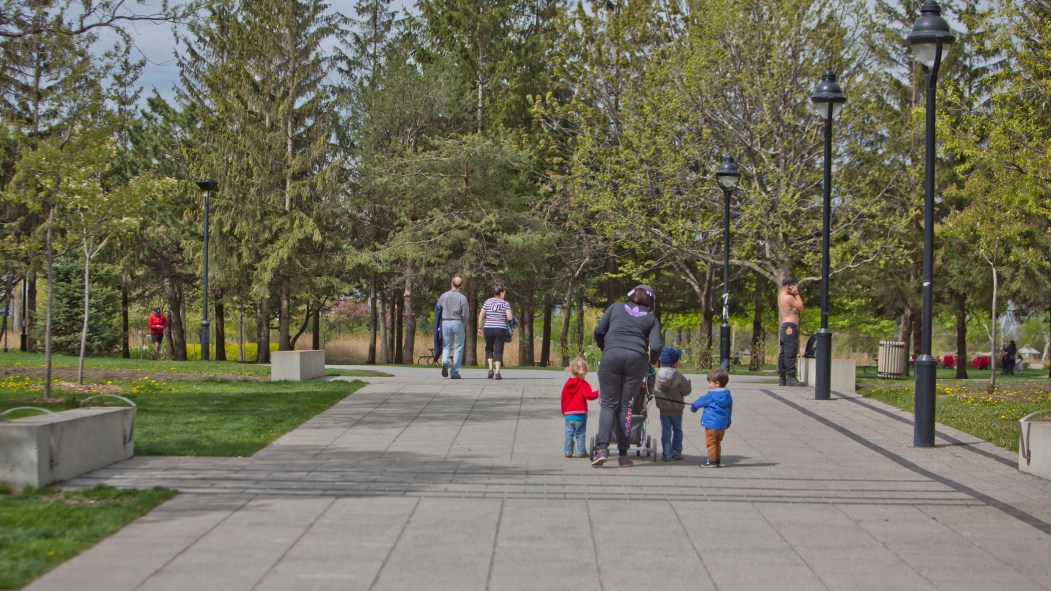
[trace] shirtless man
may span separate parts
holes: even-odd
[[[781,386],[805,386],[796,379],[797,371],[797,359],[799,347],[799,335],[798,331],[799,313],[804,307],[798,291],[798,283],[793,277],[785,277],[782,282],[782,287],[778,297],[778,308],[781,321],[779,333],[779,340],[780,350],[778,358],[778,366],[779,382]]]

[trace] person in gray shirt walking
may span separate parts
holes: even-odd
[[[451,282],[450,289],[439,297],[437,304],[441,309],[441,326],[443,342],[442,359],[442,376],[457,379],[461,379],[460,370],[466,336],[465,322],[469,315],[469,306],[467,298],[460,292],[463,282],[462,276],[454,276]]]

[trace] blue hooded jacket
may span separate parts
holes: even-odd
[[[701,426],[708,429],[715,429],[720,430],[730,428],[733,400],[729,390],[725,388],[711,389],[703,396],[697,399],[691,406],[691,412],[696,412],[700,409],[705,408],[701,420]]]

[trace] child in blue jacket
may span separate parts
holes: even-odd
[[[726,387],[729,377],[727,372],[720,368],[709,373],[707,377],[709,388],[708,393],[696,400],[691,406],[691,412],[695,412],[704,407],[701,423],[705,430],[705,438],[707,449],[707,459],[700,467],[707,468],[716,468],[720,466],[721,450],[721,445],[725,432],[730,427],[733,401],[731,394]]]

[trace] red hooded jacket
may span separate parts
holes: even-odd
[[[576,377],[570,377],[564,385],[562,392],[562,399],[561,403],[563,415],[572,414],[588,414],[587,400],[594,400],[598,398],[599,394],[597,391],[593,391],[586,380]]]
[[[149,316],[148,323],[151,334],[159,334],[164,332],[168,325],[166,317],[163,315],[159,315],[154,313]]]

